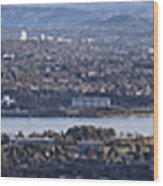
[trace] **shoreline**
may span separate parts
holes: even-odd
[[[145,117],[150,116],[154,114],[154,111],[133,111],[131,112],[123,112],[111,113],[101,114],[101,115],[97,113],[93,116],[94,115],[89,116],[91,115],[76,115],[78,114],[71,115],[65,114],[67,115],[63,115],[57,114],[59,115],[43,114],[37,114],[39,113],[35,114],[3,114],[1,111],[1,118],[98,118],[96,119],[101,118],[126,118],[134,116],[139,117]]]

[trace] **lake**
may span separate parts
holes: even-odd
[[[137,117],[139,116],[122,117],[112,118],[51,118],[39,117],[41,118],[33,117],[2,117],[1,120],[1,132],[5,132],[11,135],[15,135],[18,131],[22,131],[26,135],[34,131],[36,132],[40,132],[40,133],[46,130],[53,130],[59,133],[63,131],[64,132],[69,128],[75,126],[88,125],[92,125],[96,127],[109,128],[114,128],[118,134],[122,132],[125,134],[129,132],[132,133],[137,133],[145,135],[152,135],[153,133],[153,115],[148,115],[150,116]]]

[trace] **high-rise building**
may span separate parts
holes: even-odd
[[[21,32],[20,39],[22,41],[27,41],[28,39],[28,35],[27,31],[23,29]]]

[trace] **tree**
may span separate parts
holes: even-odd
[[[1,143],[2,145],[5,144],[9,143],[10,139],[8,135],[5,133],[4,132],[1,136]]]
[[[2,177],[9,177],[10,175],[9,169],[9,165],[8,161],[7,156],[3,147],[1,149],[2,153],[1,151],[1,173]]]
[[[19,131],[16,136],[17,140],[18,139],[24,138],[24,135],[22,131]]]

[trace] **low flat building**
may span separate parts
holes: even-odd
[[[76,97],[78,98],[73,98],[72,101],[72,107],[75,108],[80,108],[78,109],[87,108],[110,108],[111,106],[111,102],[110,98],[106,97]]]

